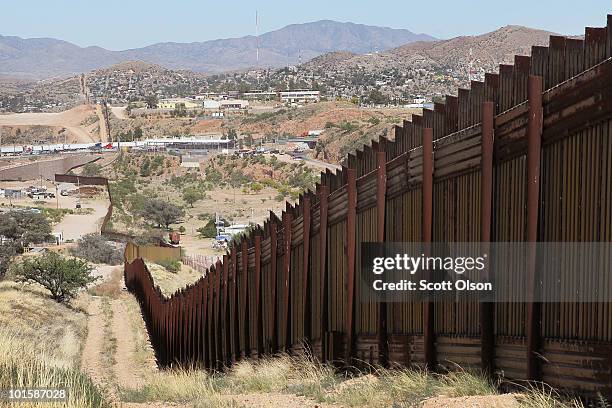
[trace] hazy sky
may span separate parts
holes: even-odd
[[[16,35],[22,37],[51,37],[66,40],[82,46],[97,45],[114,50],[138,47],[164,41],[190,42],[255,34],[255,9],[260,13],[260,33],[277,29],[289,24],[327,19],[408,29],[418,33],[422,32],[441,38],[488,32],[508,24],[519,24],[566,34],[582,34],[584,26],[605,26],[606,14],[612,12],[609,0],[552,1],[524,0],[499,1],[491,0],[440,0],[436,1],[380,0],[373,1],[353,0],[251,1],[165,0],[108,0],[96,1],[74,0],[29,0],[11,1],[3,0],[0,4],[0,35]]]

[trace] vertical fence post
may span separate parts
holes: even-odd
[[[527,308],[527,376],[529,380],[540,381],[540,370],[538,356],[541,338],[540,331],[540,304],[534,300],[536,289],[536,243],[538,236],[538,222],[540,175],[541,138],[542,128],[542,76],[530,76],[528,84],[528,102],[529,110],[527,136],[528,140],[527,163],[527,234],[526,239],[528,243],[527,276],[527,295],[528,299]]]
[[[319,205],[320,217],[319,240],[319,267],[321,291],[321,295],[319,300],[321,309],[321,316],[313,316],[314,319],[320,318],[321,342],[321,354],[319,357],[324,363],[326,354],[326,342],[328,325],[327,316],[327,236],[328,214],[328,205],[329,187],[323,183],[319,188]]]
[[[385,240],[386,190],[387,177],[386,170],[386,151],[376,151],[377,167],[377,192],[376,196],[377,232],[376,241],[382,244]],[[387,365],[388,361],[389,352],[387,332],[387,302],[381,302],[378,304],[379,310],[378,344],[379,352],[378,360],[380,364]]]
[[[237,304],[237,257],[238,247],[236,242],[231,250],[232,275],[231,284],[229,289],[230,291],[230,319],[231,329],[230,333],[231,353],[231,362],[233,363],[238,359],[239,351],[238,342],[239,332],[238,328],[239,322]]]
[[[346,348],[346,363],[351,365],[351,359],[353,352],[353,333],[354,299],[356,248],[356,203],[357,199],[356,178],[356,169],[348,167],[347,172],[347,238],[346,242],[347,246],[346,252],[347,260],[347,301],[346,310],[347,314],[346,325],[347,335]]]
[[[202,323],[202,315],[200,307],[202,303],[202,299],[200,297],[202,293],[200,290],[201,280],[198,280],[193,288],[194,294],[194,312],[195,316],[193,330],[194,337],[193,348],[193,359],[196,367],[200,367],[200,338],[201,334],[200,330],[200,326]]]
[[[255,318],[252,333],[256,341],[256,350],[252,350],[252,357],[257,357],[262,350],[261,348],[262,344],[261,323],[262,322],[261,315],[260,298],[261,300],[260,289],[261,263],[261,236],[258,232],[254,237],[255,243],[254,252],[255,268],[255,272],[254,281],[255,285],[254,289],[255,299],[255,312],[254,314]]]
[[[309,304],[309,287],[308,283],[309,277],[309,271],[310,239],[311,217],[311,200],[308,194],[303,197],[303,271],[302,282],[303,300],[302,305],[303,311],[302,315],[303,319],[304,337],[306,339],[310,339],[310,323],[311,319],[310,312],[308,309]]]
[[[229,258],[228,254],[223,254],[223,301],[221,306],[222,310],[221,321],[223,326],[222,329],[222,351],[223,365],[228,366],[230,362],[229,355],[230,355],[229,348],[229,330],[228,307],[229,303],[228,298],[228,285],[229,263]]]
[[[248,347],[249,342],[248,337],[248,314],[247,297],[248,275],[248,243],[246,237],[243,237],[241,243],[241,275],[239,291],[240,316],[243,316],[239,320],[239,324],[242,333],[241,337],[240,352],[240,357],[243,358],[249,356]]]
[[[220,324],[220,310],[221,276],[222,266],[221,262],[218,258],[215,264],[215,277],[214,281],[215,281],[214,315],[214,324],[215,332],[214,336],[215,342],[215,354],[216,356],[215,367],[219,369],[222,368],[222,361],[223,361],[221,345],[222,343],[222,336]]]
[[[423,164],[423,180],[422,184],[423,214],[423,242],[425,249],[425,256],[429,256],[431,250],[430,245],[432,241],[433,189],[433,132],[432,128],[422,128]],[[436,370],[436,356],[434,334],[434,303],[427,298],[423,304],[424,322],[424,345],[425,363],[428,369],[432,370]]]
[[[494,119],[494,102],[483,102],[482,107],[482,118],[481,122],[482,126],[481,161],[481,218],[481,254],[489,254],[490,249],[491,229],[492,201],[493,165]],[[481,302],[480,308],[481,350],[481,365],[484,373],[488,375],[493,374],[494,350],[493,311],[493,303],[485,302]],[[483,272],[483,281],[490,282],[490,272],[488,266]],[[491,262],[490,254],[489,257],[489,262]]]
[[[293,214],[289,211],[283,212],[284,236],[283,234],[284,250],[283,277],[283,287],[279,288],[282,292],[282,298],[283,314],[279,323],[280,324],[279,343],[283,345],[284,349],[280,351],[285,351],[289,346],[288,341],[289,321],[288,317],[289,309],[289,290],[290,266],[292,231]]]
[[[207,341],[208,358],[209,364],[209,368],[214,368],[216,363],[215,359],[214,328],[213,322],[214,304],[213,302],[214,298],[214,288],[213,267],[211,266],[208,271],[207,276],[208,289],[207,292],[207,328],[208,332]]]
[[[278,343],[278,339],[276,327],[276,323],[278,318],[277,307],[276,289],[277,277],[277,259],[278,249],[276,216],[272,213],[270,215],[270,238],[271,254],[270,265],[271,273],[270,278],[271,282],[270,295],[271,302],[270,300],[269,320],[268,333],[271,340],[270,348],[269,352],[274,353],[277,351]]]
[[[208,337],[209,328],[208,327],[209,322],[208,311],[208,289],[209,277],[210,276],[206,275],[203,280],[202,289],[202,312],[203,322],[201,330],[202,332],[202,355],[203,363],[206,368],[210,368],[210,362],[208,348],[210,343]]]
[[[171,368],[174,358],[174,296],[172,296],[167,303],[167,339],[168,346],[166,360],[167,366]]]

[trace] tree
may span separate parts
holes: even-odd
[[[108,243],[102,236],[96,233],[90,233],[92,234],[87,234],[77,241],[77,247],[72,249],[71,252],[74,256],[87,260],[94,263],[103,263],[111,265],[117,265],[123,262],[123,254],[121,250]]]
[[[389,103],[389,99],[377,89],[373,89],[370,93],[368,98],[371,104],[382,105],[387,104]]]
[[[145,100],[146,103],[148,108],[154,109],[157,108],[158,100],[158,99],[157,95],[153,94],[148,96],[147,96]]]
[[[199,234],[202,238],[215,238],[217,234],[217,230],[216,226],[215,221],[216,220],[210,219],[205,226],[200,228],[197,230]]]
[[[96,163],[92,162],[88,163],[84,165],[83,168],[82,172],[84,176],[96,176],[100,173],[101,167],[101,166]]]
[[[17,245],[22,248],[27,246],[32,243],[37,244],[45,242],[51,239],[51,227],[49,222],[45,216],[41,214],[25,212],[12,211],[4,214],[0,214],[0,234]]]
[[[235,129],[231,128],[230,128],[227,133],[227,139],[230,140],[236,140],[237,138],[237,133]]]
[[[0,278],[5,275],[11,264],[12,259],[17,253],[18,248],[14,243],[10,242],[0,243]]]
[[[138,140],[140,140],[143,136],[143,131],[141,127],[139,126],[137,126],[134,130],[133,135],[133,139]]]
[[[15,274],[16,280],[20,282],[37,283],[41,285],[51,292],[51,297],[58,302],[66,302],[75,297],[79,290],[99,279],[91,275],[92,268],[84,261],[74,258],[65,258],[57,253],[50,251],[40,256],[28,258],[25,258],[21,264],[17,266]]]
[[[159,225],[157,226],[164,226],[167,230],[170,225],[178,222],[184,215],[183,209],[171,203],[158,199],[154,199],[146,202],[143,207],[143,211],[141,214],[143,217],[151,219]]]
[[[140,171],[139,173],[141,177],[150,177],[151,173],[150,168],[150,161],[148,157],[147,156],[144,160],[142,165],[141,166]]]
[[[199,189],[194,187],[186,187],[182,194],[183,200],[193,208],[193,204],[198,201],[203,200],[204,196],[203,192]]]

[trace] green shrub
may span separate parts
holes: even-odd
[[[159,265],[163,267],[169,272],[173,273],[177,273],[180,271],[181,267],[181,263],[177,260],[162,260],[155,262]]]
[[[217,231],[214,219],[210,219],[204,227],[202,227],[197,230],[201,238],[215,238],[217,233]]]
[[[56,252],[46,252],[45,254],[35,257],[25,258],[15,269],[15,277],[18,282],[37,283],[41,285],[51,292],[51,298],[59,302],[66,302],[75,297],[79,290],[99,279],[91,275],[92,268],[84,261],[74,258],[64,258]]]
[[[94,233],[85,235],[77,241],[77,246],[70,251],[75,256],[89,261],[95,263],[102,263],[112,265],[120,265],[123,261],[123,249],[115,247],[104,239],[101,235]]]

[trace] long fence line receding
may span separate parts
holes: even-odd
[[[282,352],[301,353],[307,348],[322,361],[428,367],[474,367],[501,374],[507,378],[540,381],[585,395],[612,395],[612,303],[503,303],[499,304],[414,302],[378,303],[362,297],[356,273],[360,268],[361,243],[389,241],[441,242],[554,241],[612,241],[612,16],[608,15],[607,28],[587,28],[584,39],[551,36],[549,47],[533,47],[531,57],[516,55],[514,65],[501,65],[498,74],[486,74],[484,82],[471,82],[471,89],[461,89],[452,97],[395,128],[395,141],[381,139],[348,156],[347,164],[334,174],[326,170],[314,191],[302,195],[297,205],[287,205],[280,218],[271,213],[268,221],[238,242],[196,283],[166,299],[156,287],[141,258],[125,264],[126,286],[139,298],[160,365],[191,364],[217,370],[243,359]],[[534,261],[527,264],[530,279],[521,283],[525,291],[533,290],[537,272]],[[568,290],[580,277],[560,277],[562,290]],[[612,286],[612,274],[605,274],[596,284],[607,289]]]

